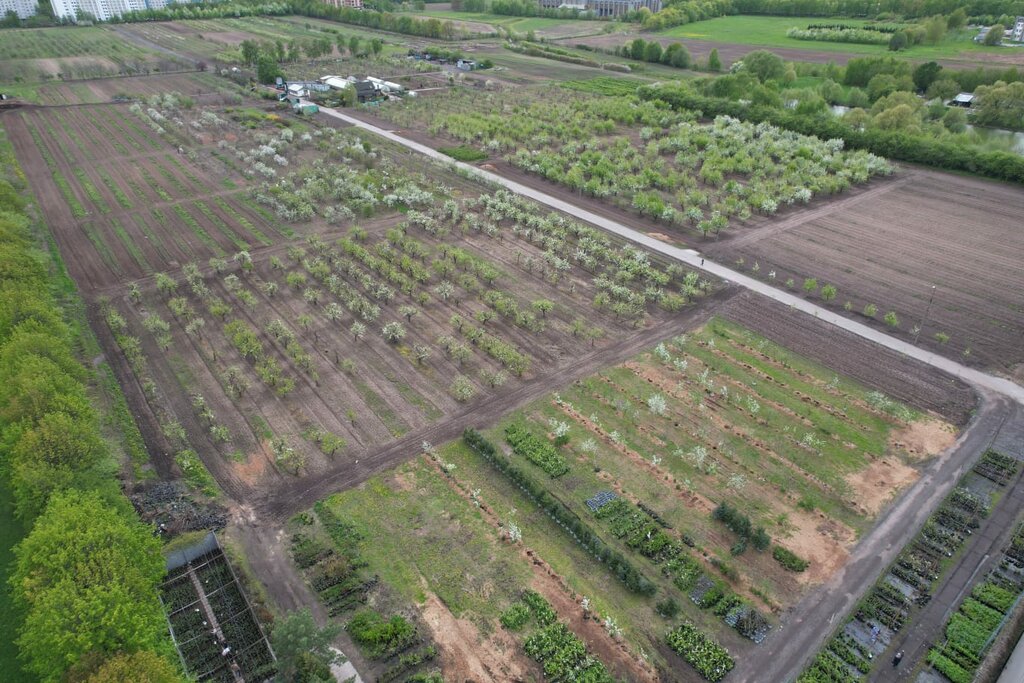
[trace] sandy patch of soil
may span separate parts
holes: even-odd
[[[253,485],[262,480],[271,468],[271,457],[269,454],[269,445],[267,441],[261,441],[259,449],[254,452],[247,454],[246,462],[236,464],[234,468],[236,476],[247,484]]]
[[[789,518],[794,532],[785,539],[776,539],[776,543],[790,550],[800,557],[810,562],[806,571],[795,575],[801,584],[817,585],[825,582],[839,569],[845,565],[849,558],[849,548],[855,540],[855,535],[851,529],[822,515],[790,513]]]
[[[81,68],[105,68],[116,72],[118,67],[112,60],[103,57],[91,56],[76,56],[78,57],[46,58],[29,60],[36,69],[53,77],[72,67]]]
[[[869,515],[875,515],[902,490],[917,480],[920,475],[917,470],[892,457],[874,460],[867,468],[844,478],[853,490],[852,499],[860,510]]]
[[[956,432],[954,427],[946,422],[932,418],[922,419],[890,433],[890,448],[902,449],[914,460],[921,459],[936,455],[953,445],[956,439]]]
[[[518,646],[506,632],[499,630],[486,639],[482,637],[476,626],[467,620],[457,619],[435,595],[429,594],[422,608],[422,618],[431,631],[431,635],[440,652],[441,667],[447,680],[480,683],[525,680],[529,665],[518,654]]]
[[[663,233],[657,232],[648,232],[647,235],[655,239],[668,243],[672,243],[673,239],[668,235]]]

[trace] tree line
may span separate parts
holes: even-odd
[[[26,670],[45,683],[60,681],[96,683],[131,680],[171,683],[181,679],[171,663],[174,653],[157,593],[165,570],[159,539],[141,522],[120,490],[116,477],[117,463],[100,429],[104,417],[96,407],[96,372],[78,360],[83,322],[66,320],[53,291],[73,306],[77,296],[70,281],[37,248],[31,220],[19,191],[26,189],[12,153],[4,154],[4,168],[12,169],[11,180],[0,178],[0,472],[13,493],[15,513],[29,531],[16,548],[9,588],[18,612],[18,647]]]
[[[379,37],[365,40],[356,35],[347,36],[337,33],[332,40],[330,35],[303,41],[293,40],[286,44],[281,40],[271,41],[243,40],[239,47],[242,62],[246,65],[256,68],[258,80],[262,83],[272,83],[276,77],[283,75],[279,64],[297,62],[304,58],[312,60],[332,55],[336,44],[339,53],[347,53],[353,57],[372,55],[379,56],[383,49],[383,42]]]

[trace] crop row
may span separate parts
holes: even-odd
[[[686,660],[705,678],[713,683],[721,680],[734,667],[734,661],[728,651],[689,622],[685,622],[666,634],[666,641],[670,648]]]
[[[520,599],[508,607],[502,614],[500,620],[503,626],[512,631],[522,631],[528,624],[535,623],[537,627],[524,641],[525,654],[542,664],[545,680],[586,683],[613,683],[614,679],[607,671],[602,662],[588,652],[584,643],[563,623],[557,620],[557,614],[544,597],[532,590],[526,590]]]
[[[639,594],[649,596],[656,592],[656,586],[644,576],[622,555],[604,543],[599,536],[563,503],[551,495],[545,487],[536,483],[531,476],[508,459],[481,434],[473,429],[466,429],[462,436],[467,445],[524,492],[538,507],[544,511],[578,543],[602,563],[630,590]]]
[[[1024,525],[1020,525],[1005,549],[999,565],[974,587],[970,595],[962,601],[956,613],[951,616],[945,627],[945,643],[928,651],[927,662],[953,683],[970,683],[989,646],[1002,627],[1008,615],[1024,592],[1024,564],[1020,560],[1018,551],[1024,543]]]

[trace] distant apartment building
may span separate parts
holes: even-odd
[[[605,17],[616,17],[645,8],[654,13],[662,10],[662,0],[577,0],[570,2],[563,0],[540,0],[540,6],[547,9],[571,9],[591,12],[598,16]]]
[[[106,21],[119,16],[126,12],[139,11],[150,9],[162,9],[173,2],[183,4],[201,0],[51,0],[55,17],[78,20],[83,13],[87,13],[97,20]],[[0,3],[7,2],[20,0],[0,0]]]
[[[1024,42],[1024,16],[1018,16],[1011,26],[1007,27],[1005,39],[1016,42]]]
[[[14,12],[20,19],[24,19],[35,14],[37,10],[38,0],[0,0],[0,17],[6,17],[10,12]]]
[[[335,7],[345,7],[359,9],[363,9],[363,0],[323,0],[324,3]]]

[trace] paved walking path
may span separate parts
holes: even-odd
[[[1024,679],[1024,637],[1021,637],[996,683],[1018,683]]]
[[[320,107],[322,113],[368,131],[491,183],[570,215],[660,253],[806,313],[847,331],[949,373],[976,387],[987,389],[1010,397],[1019,403],[1024,404],[1024,387],[1013,382],[970,368],[944,357],[903,341],[801,298],[702,257],[697,251],[676,247],[554,196],[468,164],[456,161],[432,148],[333,109]]]

